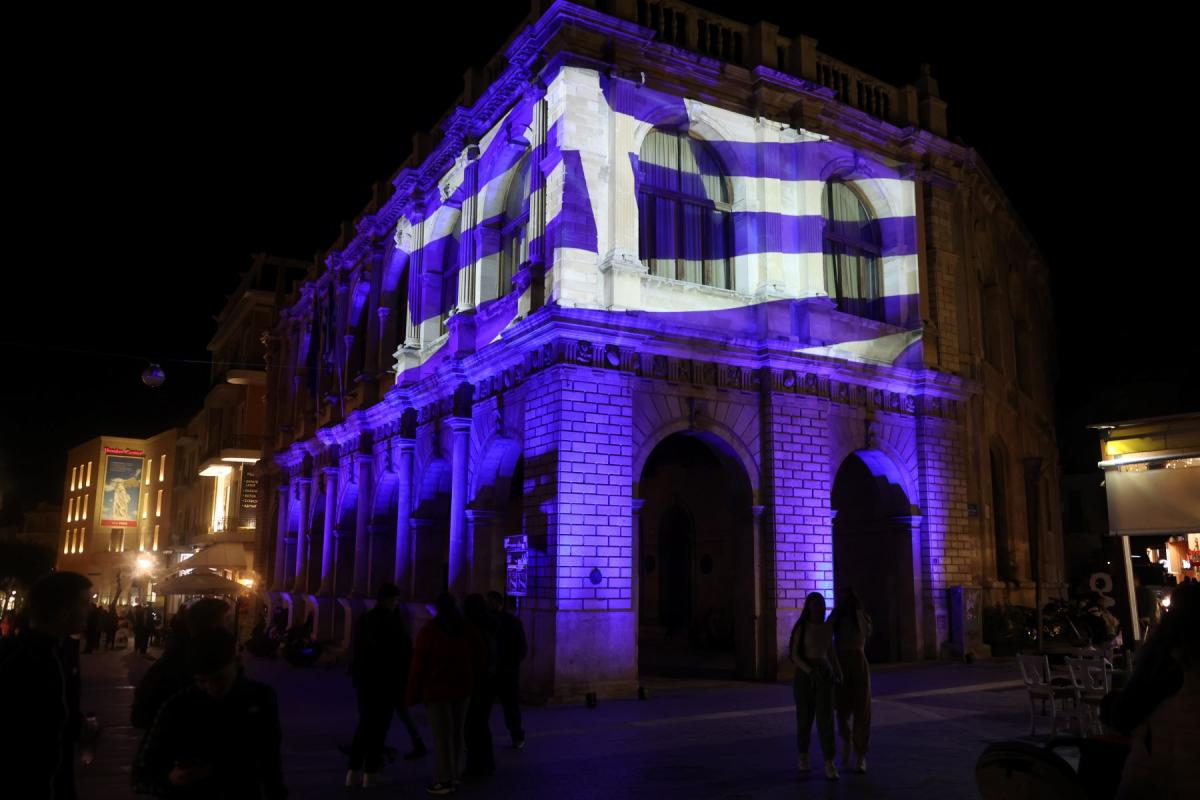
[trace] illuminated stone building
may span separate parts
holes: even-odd
[[[527,592],[520,609],[532,643],[523,685],[543,698],[631,691],[641,670],[698,661],[731,675],[766,679],[787,671],[786,642],[807,593],[854,586],[877,621],[870,654],[877,660],[933,658],[952,650],[950,587],[975,587],[987,601],[1032,600],[1028,519],[1040,524],[1044,578],[1059,582],[1057,454],[1051,428],[1053,345],[1046,267],[978,153],[947,138],[946,107],[928,70],[912,86],[892,87],[822,53],[808,36],[785,36],[768,22],[746,26],[682,3],[624,1],[540,6],[483,71],[467,73],[464,94],[430,137],[416,136],[412,155],[290,298],[271,339],[267,389],[271,460],[260,518],[273,595],[299,616],[314,613],[319,635],[341,640],[380,580],[397,580],[416,614],[445,586],[460,595],[505,586],[504,536],[528,536]],[[1040,455],[1047,469],[1025,489],[1020,460]],[[1040,513],[1027,515],[1026,497],[1039,499]]]

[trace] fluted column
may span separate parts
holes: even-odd
[[[286,541],[288,526],[290,491],[290,484],[286,481],[282,481],[278,487],[277,530],[272,588],[277,591],[285,590],[286,560]]]
[[[321,582],[319,593],[326,596],[331,595],[334,587],[334,562],[335,544],[334,539],[337,492],[338,468],[325,466],[322,470],[325,482],[325,514],[323,524],[323,534],[321,564]]]
[[[357,455],[355,466],[358,486],[356,512],[354,556],[351,593],[358,596],[365,596],[368,592],[367,582],[369,571],[369,556],[370,532],[368,528],[370,516],[370,486],[372,459],[365,455]]]
[[[299,486],[299,501],[300,505],[299,524],[296,539],[296,550],[295,571],[293,590],[298,593],[304,593],[308,592],[307,578],[309,558],[309,552],[311,545],[311,515],[309,511],[310,493],[312,482],[311,478],[302,478],[298,480]]]
[[[468,465],[471,419],[467,417],[452,417],[447,420],[453,434],[452,462],[451,466],[452,476],[450,513],[449,574],[448,579],[449,591],[460,596],[468,588],[469,572],[466,509],[468,498]]]
[[[415,449],[415,439],[399,439],[396,444],[395,461],[398,481],[396,541],[395,546],[394,581],[403,591],[405,599],[411,598],[412,580],[412,539],[410,523],[412,503],[412,472]]]

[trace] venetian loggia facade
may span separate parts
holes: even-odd
[[[914,86],[890,87],[822,54],[809,37],[783,38],[771,24],[741,25],[679,3],[556,3],[537,11],[484,72],[469,75],[461,103],[443,119],[436,144],[419,136],[409,160],[294,292],[269,340],[270,502],[260,503],[263,553],[274,597],[301,619],[312,613],[319,636],[342,641],[379,581],[396,580],[417,616],[444,586],[460,595],[505,587],[505,535],[529,536],[528,590],[520,610],[532,643],[523,683],[530,696],[554,698],[633,691],[640,672],[685,662],[741,677],[772,678],[786,671],[787,638],[807,593],[854,586],[877,620],[873,659],[934,658],[954,650],[949,589],[973,586],[987,602],[1031,599],[1028,521],[1041,526],[1044,578],[1061,581],[1055,445],[1050,427],[1053,362],[1046,269],[978,154],[946,139],[945,104],[927,72]],[[1045,472],[1027,493],[1020,460],[1041,456]]]

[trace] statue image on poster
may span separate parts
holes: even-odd
[[[141,485],[143,465],[143,459],[138,457],[107,455],[101,519],[101,525],[107,527],[135,527],[137,523],[137,516],[142,489]]]

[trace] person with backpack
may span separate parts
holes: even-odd
[[[840,681],[840,670],[833,644],[833,627],[825,620],[825,600],[818,591],[807,595],[802,612],[791,633],[789,645],[790,660],[796,668],[793,685],[797,721],[798,767],[803,774],[811,770],[809,754],[812,728],[815,720],[827,780],[837,780],[839,776],[834,762],[835,754],[833,697],[835,684]]]
[[[865,652],[866,643],[872,632],[872,622],[852,588],[847,587],[840,592],[838,602],[828,621],[833,630],[837,663],[841,669],[843,678],[835,689],[838,729],[843,745],[843,766],[865,774],[871,722],[871,675]]]

